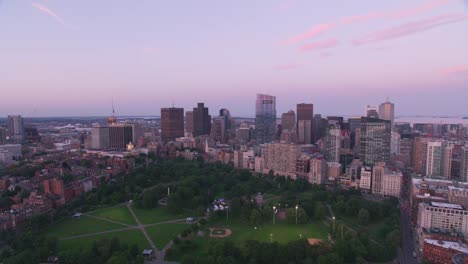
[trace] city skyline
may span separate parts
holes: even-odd
[[[379,105],[388,97],[398,106],[396,115],[467,115],[464,99],[468,94],[468,56],[464,47],[468,46],[468,37],[465,33],[468,23],[468,9],[462,0],[431,0],[379,2],[364,0],[353,3],[331,2],[323,3],[295,0],[219,3],[212,1],[189,3],[174,1],[168,3],[142,2],[131,5],[126,1],[101,1],[97,3],[89,1],[4,1],[0,2],[0,24],[9,26],[0,28],[2,36],[0,68],[4,74],[0,75],[0,86],[6,89],[8,95],[0,97],[0,116],[16,113],[31,117],[48,116],[108,116],[112,97],[115,102],[118,115],[153,115],[175,102],[175,106],[189,109],[197,102],[203,102],[211,109],[227,108],[236,116],[253,116],[255,93],[265,93],[277,96],[277,112],[282,113],[294,108],[297,103],[313,102],[316,113],[339,115],[344,113],[361,114],[365,105]],[[434,110],[433,105],[438,105],[440,109]]]

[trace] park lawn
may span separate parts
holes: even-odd
[[[135,229],[131,230],[127,230],[109,233],[92,236],[87,237],[83,237],[59,241],[59,248],[62,250],[76,248],[90,247],[94,241],[97,241],[101,239],[111,239],[115,237],[119,238],[121,244],[126,243],[130,248],[134,243],[138,245],[140,251],[146,248],[150,247],[146,239],[142,233],[139,229]]]
[[[133,208],[134,211],[139,220],[142,224],[150,224],[169,221],[174,220],[180,219],[184,219],[188,217],[193,217],[192,213],[190,212],[185,212],[178,214],[174,214],[170,213],[166,208],[157,207],[159,208],[148,209],[138,208]]]
[[[270,223],[259,226],[255,229],[252,225],[246,224],[232,224],[227,226],[232,230],[232,234],[228,239],[239,242],[250,240],[255,240],[263,242],[269,242],[271,241],[281,243],[289,243],[287,242],[298,240],[302,238],[314,238],[326,240],[328,233],[328,228],[321,222],[315,221],[305,224],[288,224],[284,222],[278,222],[274,225]]]
[[[64,220],[59,223],[48,228],[45,232],[45,234],[50,235],[54,235],[60,238],[64,238],[78,235],[87,234],[105,231],[121,228],[125,228],[126,226],[118,224],[112,223],[102,220],[97,219],[84,215],[82,215],[79,219],[75,219],[69,218]]]
[[[249,224],[244,224],[235,220],[232,224],[225,225],[225,220],[208,223],[205,229],[212,227],[226,227],[232,230],[232,235],[229,237],[224,239],[220,238],[209,238],[209,231],[205,230],[205,237],[192,236],[192,242],[196,245],[194,249],[189,250],[168,259],[170,261],[181,261],[185,255],[189,255],[193,257],[207,256],[210,244],[227,240],[233,241],[237,245],[241,242],[249,240],[256,240],[262,242],[270,242],[270,234],[273,234],[272,241],[281,243],[283,244],[300,239],[300,234],[302,234],[302,238],[316,238],[326,240],[328,235],[328,229],[322,222],[314,221],[307,224],[300,225],[288,224],[284,222],[279,222],[275,225],[271,224],[265,224],[255,230],[253,226]]]
[[[131,225],[136,225],[135,221],[132,216],[127,207],[123,205],[122,206],[112,207],[101,209],[90,214],[92,215],[102,217],[108,219],[126,224]]]
[[[191,226],[187,224],[160,224],[162,225],[157,225],[146,228],[147,232],[159,250],[161,249],[168,243],[184,230],[189,228]]]

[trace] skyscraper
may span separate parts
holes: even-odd
[[[275,139],[276,129],[276,98],[277,97],[263,94],[257,94],[256,105],[256,113],[255,124],[256,140],[258,144],[267,143],[271,142]]]
[[[420,174],[424,174],[426,173],[426,169],[427,153],[428,138],[420,137],[416,137],[414,141],[413,153],[413,167],[415,172]]]
[[[114,123],[109,126],[109,147],[112,149],[118,150],[122,150],[126,148],[127,144],[131,143],[133,140],[133,127],[131,124],[119,123]]]
[[[467,182],[468,182],[468,146],[463,146],[461,149],[460,160],[461,158],[460,165],[460,181]]]
[[[313,123],[312,128],[313,128],[312,137],[312,143],[314,143],[318,141],[322,136],[322,118],[320,114],[315,114],[313,119]]]
[[[91,148],[94,149],[104,149],[109,148],[109,126],[97,125],[92,128],[91,133]]]
[[[442,142],[440,141],[437,141],[433,142],[429,142],[427,146],[426,170],[426,176],[433,177],[440,177],[441,175],[441,169],[442,147]]]
[[[170,108],[161,108],[161,135],[163,142],[173,141],[177,138],[184,136],[184,108],[178,108],[172,107]]]
[[[297,104],[297,129],[299,141],[299,143],[309,144],[313,143],[314,135],[313,136],[314,132],[313,128],[314,126],[314,121],[313,104],[301,103],[302,104]],[[303,127],[300,131],[299,128],[300,122]],[[300,133],[304,134],[302,135],[298,134]]]
[[[379,118],[390,121],[393,128],[394,122],[394,104],[388,101],[381,104],[380,104],[378,113],[379,117]]]
[[[388,163],[390,162],[390,153],[391,131],[391,126],[390,121],[375,118],[363,117],[362,116],[361,121],[360,150],[361,154],[360,156],[361,160],[367,165],[371,166],[378,162],[382,161]]]
[[[185,117],[185,131],[189,133],[193,133],[193,111],[187,111]]]
[[[6,138],[7,132],[6,134],[6,129],[0,127],[0,145],[7,144]]]
[[[338,124],[334,125],[335,124],[331,124],[327,127],[326,131],[325,140],[325,157],[328,162],[339,162],[340,149],[341,145],[341,130]]]
[[[211,130],[211,117],[209,114],[209,109],[203,105],[205,104],[203,103],[198,103],[196,108],[193,108],[193,136],[208,135],[210,134]]]
[[[368,105],[366,107],[366,117],[377,118],[379,118],[379,115],[376,107]]]
[[[18,115],[9,115],[8,118],[8,130],[9,140],[14,143],[22,143],[24,139],[24,122],[22,116]]]
[[[293,110],[289,110],[287,113],[283,113],[281,119],[281,127],[284,132],[284,130],[288,130],[290,131],[294,130],[296,123],[296,114]]]
[[[224,120],[224,126],[226,130],[228,130],[232,128],[233,124],[233,120],[229,110],[224,108],[219,110],[219,116],[223,118]]]
[[[221,116],[213,118],[211,127],[211,131],[210,135],[216,142],[225,143],[225,138],[226,140],[225,133],[226,130],[225,127],[226,122],[225,121],[225,117]]]

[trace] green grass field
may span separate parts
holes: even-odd
[[[186,224],[163,224],[161,225],[157,225],[150,227],[146,228],[147,232],[155,244],[158,249],[161,249],[168,243],[184,230],[190,227],[190,225]]]
[[[115,221],[130,225],[136,225],[136,224],[131,214],[128,209],[125,205],[121,205],[123,206],[105,208],[97,211],[91,214],[97,216],[101,217]]]
[[[133,208],[134,211],[138,218],[142,224],[149,224],[167,221],[179,219],[184,219],[190,216],[194,217],[192,216],[190,212],[186,212],[176,215],[170,213],[167,209],[158,207],[158,208],[151,209]]]
[[[110,233],[93,236],[88,237],[84,237],[66,240],[59,241],[59,245],[60,249],[79,248],[87,247],[92,245],[93,241],[97,241],[101,239],[111,239],[114,237],[118,237],[121,243],[125,243],[129,246],[134,245],[132,244],[137,244],[140,250],[150,247],[148,243],[141,231],[137,229],[133,230],[128,230]]]
[[[271,240],[274,242],[285,243],[303,238],[308,238],[327,239],[328,230],[324,224],[319,221],[301,225],[289,224],[280,222],[275,224],[266,224],[257,227],[257,229],[250,225],[246,224],[236,224],[228,225],[232,232],[232,235],[228,239],[238,242],[250,240],[255,240],[263,242],[270,242]]]
[[[80,219],[74,219],[70,218],[63,221],[51,227],[46,230],[46,234],[54,235],[60,238],[63,238],[78,235],[92,233],[100,232],[109,230],[121,228],[125,228],[127,226],[120,225],[97,219],[82,215]]]
[[[299,240],[302,233],[302,238],[314,238],[326,240],[328,233],[328,228],[321,222],[316,221],[301,225],[297,225],[280,222],[274,225],[272,224],[265,224],[254,229],[253,225],[238,223],[233,223],[225,226],[224,227],[231,229],[232,235],[227,238],[209,238],[209,232],[205,230],[205,236],[203,237],[193,236],[192,241],[196,246],[195,249],[180,253],[180,255],[174,256],[167,260],[174,261],[180,261],[184,255],[199,256],[207,256],[209,247],[210,244],[225,240],[230,240],[237,244],[244,241],[251,240],[255,240],[263,242],[268,242],[272,241],[284,244],[292,241]],[[205,227],[218,227],[215,223],[210,223]],[[219,227],[224,226],[221,223]],[[272,238],[269,234],[273,234]]]

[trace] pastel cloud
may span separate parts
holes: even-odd
[[[325,24],[320,24],[313,27],[309,30],[303,33],[290,38],[282,42],[282,45],[286,45],[295,44],[308,39],[313,38],[319,35],[336,27],[336,23],[327,23]]]
[[[399,38],[411,35],[432,29],[444,25],[463,21],[468,19],[468,14],[450,14],[432,17],[432,18],[416,21],[407,23],[394,27],[374,32],[367,35],[361,38],[356,39],[352,42],[356,45],[360,45],[383,41],[388,40]]]
[[[320,57],[325,58],[331,57],[333,54],[334,53],[328,52],[322,52],[320,55]]]
[[[283,65],[279,65],[275,66],[275,69],[280,70],[290,70],[295,69],[299,67],[299,64],[281,64]]]
[[[46,14],[51,17],[55,20],[61,24],[65,26],[66,24],[62,18],[57,14],[53,11],[47,7],[38,3],[33,2],[32,5],[34,7],[40,11]]]
[[[442,70],[442,74],[445,76],[457,75],[464,74],[468,74],[468,65],[455,65],[448,68]]]
[[[364,15],[358,15],[346,17],[341,19],[341,23],[348,25],[357,22],[361,22],[376,18],[379,18],[385,16],[385,14],[384,13],[376,12],[372,12]]]
[[[409,9],[399,10],[400,11],[391,12],[389,15],[390,18],[403,18],[412,17],[431,10],[445,5],[449,3],[452,0],[434,0],[422,5],[417,6]]]
[[[340,42],[336,39],[327,39],[329,40],[313,42],[305,45],[301,47],[301,51],[307,52],[311,52],[313,51],[327,49],[332,48],[340,44]]]

